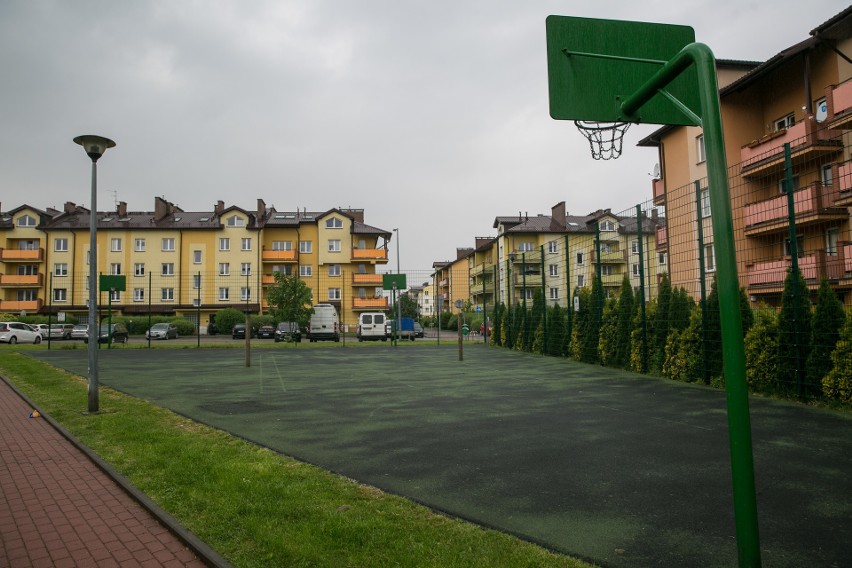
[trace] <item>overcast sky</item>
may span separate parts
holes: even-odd
[[[217,200],[255,211],[257,197],[280,210],[324,211],[334,207],[364,208],[367,223],[390,231],[398,226],[402,270],[428,270],[434,261],[454,259],[456,247],[473,246],[475,236],[494,236],[493,219],[500,215],[549,213],[551,206],[563,199],[572,215],[610,207],[615,213],[648,199],[656,152],[634,144],[654,127],[635,126],[626,134],[624,154],[618,161],[593,161],[587,143],[571,123],[549,118],[544,21],[548,14],[672,23],[693,26],[698,41],[708,44],[718,58],[761,61],[808,37],[809,31],[848,6],[841,0],[593,1],[505,0],[311,0],[129,1],[1,0],[0,5],[0,209],[5,211],[25,203],[43,209],[70,201],[90,207],[90,162],[71,138],[81,134],[99,134],[118,142],[99,163],[98,210],[112,210],[116,201],[126,201],[130,210],[151,211],[157,194],[189,211],[210,211]],[[392,241],[390,269],[396,266],[396,244]]]

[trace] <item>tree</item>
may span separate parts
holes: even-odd
[[[778,370],[778,329],[777,316],[774,310],[769,308],[757,310],[754,324],[746,335],[745,342],[746,376],[749,387],[754,391],[768,393],[774,391]]]
[[[564,354],[564,347],[566,343],[566,324],[565,311],[556,303],[549,311],[547,322],[548,334],[547,332],[545,351],[548,355],[555,356],[560,356]]]
[[[603,316],[600,329],[598,344],[598,351],[601,364],[607,366],[617,366],[615,359],[617,337],[618,325],[618,320],[617,301],[610,299],[605,302]]]
[[[275,284],[270,286],[267,293],[267,300],[272,314],[279,321],[297,322],[300,327],[307,327],[313,310],[310,304],[311,300],[311,289],[297,276],[284,274],[280,272],[274,272]]]
[[[779,380],[782,386],[802,397],[816,389],[806,386],[805,366],[811,348],[811,304],[806,283],[800,271],[791,272],[785,280],[779,317],[779,337],[778,346],[779,368]]]
[[[820,285],[813,321],[812,340],[812,349],[807,359],[806,368],[807,379],[809,384],[820,386],[823,378],[832,369],[831,355],[839,339],[840,331],[845,321],[845,313],[842,304],[830,286],[828,280],[823,278]]]
[[[833,367],[822,381],[823,392],[830,398],[846,403],[852,402],[852,314],[847,314],[845,323],[840,333],[836,347],[831,356]]]
[[[634,292],[629,279],[625,273],[622,284],[617,303],[617,319],[615,348],[613,364],[621,368],[629,368],[631,347],[630,347],[632,327],[637,305],[634,299]]]
[[[217,311],[215,321],[220,333],[225,334],[230,334],[234,325],[245,323],[246,319],[245,313],[233,308],[225,308]]]
[[[665,348],[669,331],[670,304],[672,292],[671,285],[667,273],[663,273],[658,292],[657,303],[657,307],[653,324],[653,333],[649,355],[649,367],[653,373],[660,373],[665,357]]]
[[[400,293],[397,298],[399,305],[400,317],[409,318],[416,318],[418,315],[418,306],[416,301],[412,298],[410,296],[408,292]],[[393,319],[396,319],[396,311],[394,308]]]
[[[494,312],[492,315],[492,326],[490,340],[493,345],[499,346],[503,346],[503,337],[505,305],[501,303],[494,306]]]

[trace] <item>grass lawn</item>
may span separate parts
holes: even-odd
[[[0,352],[0,372],[39,406],[170,514],[236,566],[330,566],[551,567],[581,567],[589,565],[510,536],[438,514],[425,507],[300,462],[191,421],[153,405],[106,388],[101,389],[99,415],[86,415],[86,384],[80,378],[7,349]]]

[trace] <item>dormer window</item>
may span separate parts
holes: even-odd
[[[245,220],[235,214],[227,219],[227,226],[232,227],[241,227],[245,226]]]
[[[613,231],[615,230],[615,226],[612,220],[602,220],[600,223],[600,230],[603,231]]]
[[[331,228],[337,229],[342,228],[343,224],[341,220],[338,218],[329,218],[326,222],[326,228],[333,229]]]
[[[36,219],[29,215],[24,215],[18,219],[17,225],[20,227],[32,227],[36,226]]]

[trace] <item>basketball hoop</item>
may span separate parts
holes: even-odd
[[[583,121],[573,121],[581,133],[588,139],[591,149],[592,157],[597,160],[602,160],[617,159],[620,155],[622,151],[622,142],[624,134],[630,126],[630,123],[622,122],[605,122]]]

